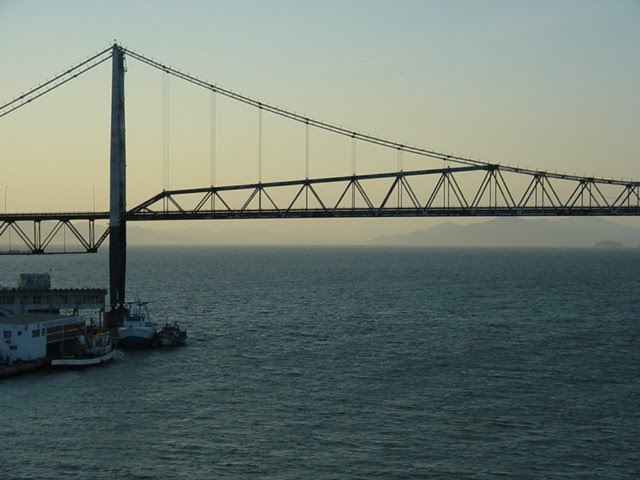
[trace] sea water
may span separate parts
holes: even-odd
[[[177,321],[189,331],[189,346],[171,350],[119,351],[111,365],[79,371],[45,372],[0,381],[0,479],[211,479],[220,478],[337,479],[456,478],[592,478],[631,479],[640,477],[640,249],[562,249],[302,248],[169,247],[128,249],[128,297],[149,300],[153,321]],[[108,287],[106,253],[94,255],[1,258],[0,286],[13,286],[18,273],[51,271],[53,287]]]

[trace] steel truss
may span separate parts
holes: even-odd
[[[499,165],[470,166],[424,170],[226,186],[164,191],[152,197],[129,211],[127,218],[131,221],[154,220],[290,218],[433,216],[569,216],[574,215],[611,216],[640,215],[640,182],[632,182],[571,176],[538,172],[533,174],[509,171],[505,175]],[[330,184],[336,186],[331,194],[321,193],[319,187]],[[511,181],[516,175],[524,186],[516,187]],[[433,180],[427,185],[423,185],[423,179]]]
[[[0,215],[0,239],[9,239],[9,249],[5,251],[0,251],[0,255],[43,254],[96,253],[109,235],[109,230],[107,226],[100,234],[96,229],[95,220],[108,219],[108,213],[95,213],[87,214],[81,213],[63,214],[49,213],[47,214],[20,214]],[[69,232],[69,241],[67,241],[67,232]]]
[[[528,174],[510,171],[504,172],[496,165],[453,167],[414,171],[359,175],[164,191],[143,202],[127,212],[126,221],[303,218],[489,216],[622,216],[640,215],[640,182],[579,177],[539,172]],[[76,213],[0,214],[0,240],[13,232],[20,247],[0,254],[95,253],[110,234],[107,226],[101,233],[97,232],[95,222],[109,220],[108,212]],[[60,243],[66,232],[70,232],[70,246]],[[31,222],[32,228],[25,228]]]

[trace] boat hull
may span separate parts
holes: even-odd
[[[166,347],[183,346],[186,344],[186,338],[172,336],[159,334],[156,339],[157,344],[162,347]]]
[[[123,327],[119,329],[119,336],[118,345],[127,348],[147,348],[152,347],[156,329]]]
[[[86,367],[99,365],[108,362],[112,360],[114,355],[114,349],[111,349],[110,351],[100,356],[88,358],[71,358],[51,359],[51,366],[58,367],[71,367],[75,368],[80,367]]]
[[[166,347],[185,346],[187,338],[187,333],[179,328],[177,324],[171,325],[168,324],[163,328],[156,334],[155,341],[156,344],[161,347]]]

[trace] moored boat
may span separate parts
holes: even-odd
[[[150,320],[147,306],[148,302],[142,302],[139,301],[127,304],[127,311],[122,326],[118,328],[118,345],[127,348],[148,348],[153,346],[154,341],[156,334],[156,326]]]
[[[155,340],[158,346],[167,347],[182,346],[186,344],[187,336],[186,331],[180,329],[176,322],[172,324],[167,323],[156,335]]]
[[[79,337],[79,346],[74,354],[57,358],[51,359],[51,365],[55,367],[83,367],[99,365],[111,361],[113,358],[115,346],[111,336],[108,332],[92,331],[87,331],[84,337]]]

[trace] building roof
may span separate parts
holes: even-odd
[[[100,288],[70,288],[48,289],[28,289],[12,287],[0,287],[0,293],[19,293],[32,294],[35,292],[41,292],[54,294],[75,293],[106,293],[108,289]]]
[[[40,323],[53,320],[59,320],[63,319],[76,318],[77,316],[62,315],[42,313],[29,313],[27,314],[15,315],[0,317],[0,325],[20,325],[25,326],[36,323]]]

